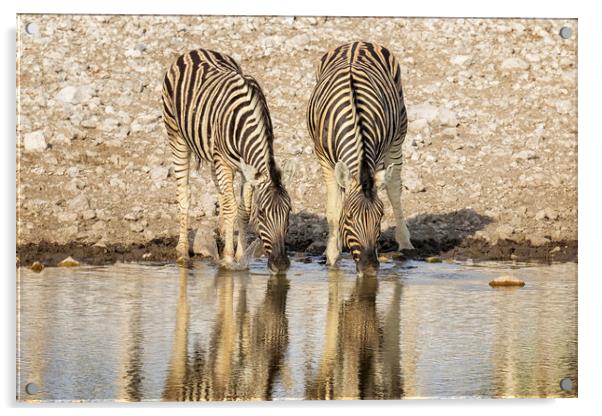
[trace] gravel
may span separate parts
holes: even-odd
[[[577,239],[577,35],[565,40],[557,36],[561,26],[568,26],[577,34],[577,20],[512,19],[332,18],[153,16],[19,15],[18,31],[32,19],[41,27],[39,36],[19,35],[19,123],[18,244],[49,242],[68,244],[77,238],[81,243],[140,244],[156,238],[171,239],[178,234],[178,211],[171,155],[161,117],[161,84],[164,71],[179,54],[200,46],[235,56],[245,73],[253,75],[264,89],[273,122],[276,161],[281,165],[290,160],[296,164],[296,174],[287,185],[293,204],[289,241],[305,247],[326,239],[324,181],[305,126],[305,108],[315,81],[315,66],[324,52],[347,41],[362,39],[384,44],[399,59],[410,124],[404,148],[402,205],[413,239],[418,242],[472,237],[492,242],[504,237],[519,241],[567,241]],[[191,172],[191,227],[211,235],[217,224],[216,193],[208,163]],[[385,208],[383,235],[392,236],[393,213],[383,193]],[[66,222],[58,219],[58,212],[75,213],[77,218]],[[134,220],[126,219],[136,205],[144,209]],[[535,218],[540,209],[546,213],[542,219]]]

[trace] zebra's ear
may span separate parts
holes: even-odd
[[[255,186],[259,181],[260,174],[256,168],[241,161],[241,168],[242,174],[246,182],[248,182],[250,185]]]
[[[285,184],[289,184],[294,176],[296,171],[296,164],[293,160],[289,159],[284,164],[282,170],[282,182]]]
[[[352,178],[351,173],[349,169],[345,163],[340,161],[335,164],[335,176],[337,183],[341,188],[346,189],[350,186]]]

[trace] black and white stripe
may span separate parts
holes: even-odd
[[[290,200],[281,180],[281,174],[274,161],[273,146],[273,131],[267,103],[259,84],[251,77],[243,74],[238,64],[229,56],[208,50],[198,49],[180,56],[167,71],[163,85],[163,99],[164,119],[174,158],[180,213],[180,232],[178,252],[186,260],[188,253],[188,245],[189,171],[190,157],[193,153],[199,161],[206,161],[212,164],[215,182],[219,192],[220,212],[225,243],[223,256],[225,261],[232,261],[234,254],[233,232],[236,218],[239,211],[239,235],[235,258],[240,259],[245,253],[245,231],[249,218],[253,219],[269,258],[270,268],[281,270],[289,266],[283,241],[288,225],[288,216],[290,209]],[[239,171],[243,173],[241,200],[238,208],[233,188],[234,176]]]
[[[400,68],[396,59],[386,48],[367,42],[355,42],[338,47],[322,57],[317,69],[317,83],[309,102],[307,116],[308,129],[313,140],[316,154],[321,164],[328,189],[328,204],[327,213],[330,234],[327,255],[330,265],[335,263],[343,244],[350,250],[358,264],[358,269],[368,271],[377,270],[376,241],[380,233],[380,225],[383,214],[383,206],[377,195],[377,187],[386,187],[397,221],[396,237],[401,248],[412,248],[401,210],[400,196],[401,190],[400,176],[402,160],[402,146],[407,130],[407,118],[402,89]]]

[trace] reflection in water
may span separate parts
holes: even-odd
[[[344,261],[339,269],[327,269],[317,264],[293,264],[286,277],[261,274],[266,266],[260,262],[251,263],[251,272],[217,270],[205,262],[196,264],[194,269],[124,265],[71,269],[46,268],[40,275],[21,268],[19,281],[18,390],[19,400],[165,400],[170,401],[304,399],[385,399],[424,397],[575,397],[578,389],[566,393],[559,389],[560,378],[569,377],[577,387],[577,295],[576,264],[516,268],[501,264],[484,264],[474,267],[449,264],[385,263],[378,278],[356,277],[353,263]],[[492,277],[511,273],[520,275],[528,284],[520,289],[491,289],[487,283]],[[40,392],[28,396],[25,385],[34,382]]]
[[[342,293],[343,273],[337,269],[328,272],[328,284],[329,290],[323,353],[318,372],[307,385],[305,394],[307,399],[387,399],[400,398],[402,394],[400,367],[399,330],[399,303],[401,295],[401,282],[397,280],[394,289],[392,307],[382,323],[377,316],[375,303],[378,287],[377,277],[358,277],[351,295],[346,300]]]
[[[162,398],[169,401],[200,400],[268,400],[272,398],[272,388],[273,382],[282,365],[282,360],[288,343],[288,322],[285,312],[289,282],[285,276],[271,276],[268,280],[263,303],[254,314],[250,314],[246,299],[247,285],[243,283],[239,286],[238,301],[235,306],[234,279],[238,277],[244,278],[238,273],[223,269],[218,270],[214,281],[217,287],[218,310],[209,343],[210,347],[206,350],[199,344],[195,344],[192,353],[188,355],[188,332],[189,318],[187,289],[188,269],[180,268],[180,291],[176,314],[176,329],[169,370]]]
[[[138,401],[142,400],[141,389],[142,378],[141,374],[142,364],[142,353],[144,338],[142,330],[142,287],[144,276],[138,275],[133,277],[133,281],[129,283],[126,289],[129,301],[127,305],[129,310],[126,312],[126,316],[123,333],[131,334],[122,345],[121,364],[121,370],[118,384],[119,388],[118,397],[125,401]]]

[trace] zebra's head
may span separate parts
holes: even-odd
[[[268,268],[274,273],[286,272],[290,264],[285,245],[285,239],[287,234],[291,207],[291,200],[281,180],[281,174],[279,170],[275,169],[269,176],[255,171],[244,173],[247,181],[253,186],[253,193],[250,216],[250,221],[262,242],[264,250],[268,257]]]
[[[343,162],[338,162],[335,167],[335,174],[338,185],[344,190],[343,203],[340,218],[339,229],[342,243],[350,252],[355,262],[358,273],[365,275],[376,275],[379,268],[377,248],[377,241],[380,236],[381,222],[384,212],[384,206],[377,193],[377,189],[384,180],[384,171],[371,174],[368,169],[362,169],[360,181],[352,177],[350,170]]]

